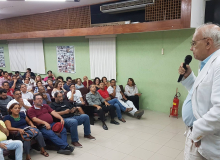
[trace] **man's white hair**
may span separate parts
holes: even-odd
[[[217,24],[207,23],[205,24],[204,24],[196,28],[196,32],[201,29],[202,29],[202,35],[204,38],[208,38],[208,37],[212,39],[213,39],[214,46],[219,49],[220,49],[220,26]],[[216,25],[216,27],[214,27],[208,28],[210,27],[207,27],[211,25]]]

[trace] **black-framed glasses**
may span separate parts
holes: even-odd
[[[192,41],[190,42],[191,46],[195,46],[196,44],[196,42],[207,39],[208,38],[204,38],[196,41]]]

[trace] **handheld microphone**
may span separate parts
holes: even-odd
[[[192,56],[191,55],[187,55],[185,58],[185,60],[183,64],[183,68],[187,71],[187,69],[186,65],[190,65],[189,64],[192,60]],[[184,75],[180,75],[178,79],[178,81],[179,83],[182,79]]]

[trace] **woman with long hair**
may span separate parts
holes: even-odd
[[[110,85],[110,83],[107,79],[107,77],[102,77],[101,81],[104,83],[105,87],[106,90]]]
[[[37,75],[35,78],[34,87],[36,87],[36,83],[39,82],[43,83],[42,84],[42,85],[46,85],[46,82],[43,80],[42,79],[40,75]]]
[[[128,100],[132,101],[136,108],[139,110],[139,98],[141,95],[138,91],[138,89],[133,79],[134,78],[128,78],[128,81],[126,86],[125,87],[125,95],[126,95]]]
[[[26,153],[26,160],[31,160],[30,154],[31,142],[32,141],[24,141],[21,137],[21,135],[23,135],[25,131],[25,128],[32,127],[32,128],[36,128],[36,127],[28,117],[22,112],[20,112],[21,107],[20,106],[19,104],[15,103],[13,103],[9,108],[9,115],[8,115],[4,117],[4,121],[6,126],[9,131],[18,131],[18,133],[15,138],[23,141],[24,152]],[[38,133],[34,138],[38,143],[40,147],[41,154],[46,157],[50,156],[49,155],[45,150],[44,148],[46,145],[42,134],[38,129]]]
[[[81,78],[77,78],[76,81],[75,88],[77,89],[84,88],[84,84],[83,86]]]
[[[59,81],[56,81],[53,89],[51,93],[51,94],[54,99],[54,94],[57,92],[59,92],[63,94],[63,96],[66,91],[63,87],[63,82]]]
[[[94,83],[96,87],[96,91],[98,91],[100,89],[100,85],[101,81],[100,78],[96,77],[93,81],[93,85]]]

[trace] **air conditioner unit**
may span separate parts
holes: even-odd
[[[155,2],[155,0],[130,0],[126,1],[114,3],[107,4],[100,6],[100,11],[104,13],[119,13],[133,11],[145,9],[146,5],[154,4]]]

